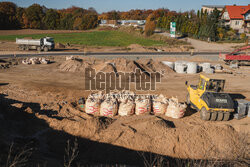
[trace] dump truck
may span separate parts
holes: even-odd
[[[44,51],[46,52],[50,50],[53,50],[55,46],[54,41],[54,39],[50,37],[43,37],[45,38],[35,39],[18,39],[17,37],[16,41],[16,45],[17,43],[20,50],[29,50],[34,49],[38,51]]]
[[[231,113],[235,111],[234,108],[234,102],[230,95],[228,93],[224,93],[225,80],[221,79],[211,79],[203,75],[200,75],[200,77],[198,85],[188,85],[188,84],[187,80],[186,82],[188,93],[187,97],[186,102],[189,106],[195,109],[200,112],[200,117],[202,120],[211,121],[225,121],[229,120]]]
[[[250,45],[243,47],[235,50],[232,52],[228,54],[221,54],[220,53],[219,58],[222,60],[228,65],[232,64],[243,65],[250,65]]]

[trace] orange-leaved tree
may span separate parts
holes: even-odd
[[[154,34],[154,31],[156,27],[156,23],[155,16],[152,14],[151,14],[147,17],[146,21],[145,30],[145,34],[146,36],[150,36]]]

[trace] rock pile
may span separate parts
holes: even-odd
[[[48,59],[42,58],[35,57],[31,58],[27,58],[23,60],[22,59],[22,63],[27,65],[34,64],[49,64],[50,62],[50,60]]]

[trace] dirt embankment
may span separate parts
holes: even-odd
[[[8,86],[8,93],[10,96],[14,95],[21,99],[26,97],[29,102],[32,97],[33,101],[42,100],[50,100],[50,103],[40,104],[27,107],[26,103],[20,102],[12,104],[20,109],[26,109],[23,111],[33,115],[38,119],[44,120],[48,125],[52,129],[65,132],[71,135],[99,142],[106,143],[117,146],[123,147],[134,150],[150,152],[162,155],[187,159],[220,159],[235,160],[238,158],[246,158],[250,156],[247,152],[248,148],[247,145],[248,135],[235,129],[233,125],[237,120],[228,123],[216,122],[205,122],[199,119],[199,114],[192,111],[189,111],[184,119],[175,119],[164,116],[155,116],[151,115],[122,117],[116,116],[113,118],[93,117],[86,114],[72,104],[63,100],[58,99],[57,101],[51,99],[57,99],[54,95],[46,93],[46,95],[36,91],[29,91],[29,94],[25,93],[29,89],[23,90],[21,88]],[[242,121],[241,120],[242,128],[247,128],[249,126],[243,125],[249,121],[249,118]],[[14,91],[10,89],[14,87]]]
[[[58,67],[60,71],[69,72],[85,72],[86,67],[87,68],[92,68],[96,70],[96,71],[109,72],[115,72],[113,73],[122,72],[135,72],[136,69],[140,69],[143,72],[151,73],[152,72],[159,72],[164,71],[165,74],[174,73],[172,69],[165,65],[160,62],[162,61],[156,61],[152,59],[146,59],[135,61],[129,60],[122,58],[118,58],[110,60],[100,60],[92,58],[88,59],[85,59],[77,58],[73,60],[67,60],[61,63]]]

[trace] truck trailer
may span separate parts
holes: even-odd
[[[219,57],[221,59],[228,65],[232,64],[245,65],[250,65],[250,45],[237,49],[232,52],[228,54],[220,54]]]
[[[18,48],[21,50],[29,50],[34,49],[38,51],[44,51],[46,52],[50,50],[53,50],[55,46],[54,41],[54,39],[50,37],[43,37],[45,38],[35,39],[18,39],[17,37],[16,42],[17,45],[18,43]]]

